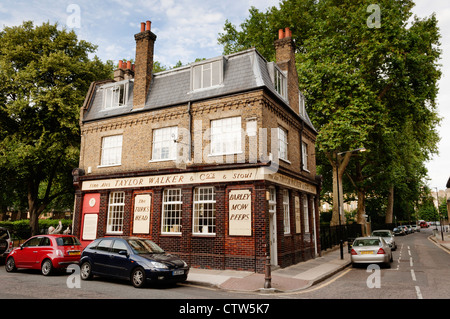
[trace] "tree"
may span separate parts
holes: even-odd
[[[96,56],[90,60],[87,54],[95,52],[96,46],[82,40],[78,40],[74,31],[60,30],[57,24],[44,23],[35,27],[32,22],[28,21],[19,26],[5,28],[0,33],[0,107],[0,169],[9,174],[3,180],[11,185],[21,198],[26,199],[30,216],[30,225],[33,234],[38,233],[38,218],[48,205],[57,199],[73,193],[71,170],[78,165],[80,140],[79,119],[79,111],[91,82],[99,79],[112,78],[113,65],[111,61],[103,63]]]
[[[365,206],[364,201],[367,191],[384,192],[408,178],[406,169],[402,168],[403,163],[396,165],[395,159],[404,152],[410,140],[415,140],[411,161],[404,161],[407,166],[423,162],[436,150],[437,134],[435,127],[439,121],[436,112],[435,100],[440,73],[437,63],[440,55],[439,42],[439,33],[435,16],[422,19],[415,18],[409,27],[408,23],[414,3],[410,0],[381,0],[377,2],[381,11],[381,23],[377,28],[369,24],[370,14],[367,10],[373,1],[333,0],[286,0],[281,2],[279,9],[272,7],[263,14],[254,8],[250,9],[250,17],[241,24],[241,31],[227,21],[224,28],[225,33],[219,35],[219,43],[223,44],[225,53],[254,46],[270,60],[273,56],[271,47],[279,28],[290,27],[296,44],[296,63],[299,76],[299,85],[307,100],[308,114],[319,133],[316,143],[317,152],[324,154],[325,161],[320,165],[331,166],[333,173],[333,225],[339,220],[336,194],[338,177],[341,197],[345,178],[350,179],[358,196],[357,222],[364,223]],[[353,153],[336,154],[361,147],[369,150],[352,160]],[[390,183],[374,184],[382,178]],[[349,164],[352,171],[345,174]],[[407,138],[406,132],[414,134]]]

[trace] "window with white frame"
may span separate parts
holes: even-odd
[[[302,169],[308,171],[308,144],[304,142],[302,142]]]
[[[290,217],[289,198],[289,191],[285,189],[284,191],[283,189],[283,203],[284,223],[284,233],[286,234],[290,234]]]
[[[303,214],[304,218],[304,228],[306,233],[309,233],[309,212],[308,197],[307,195],[303,195],[303,206],[304,210]]]
[[[123,233],[124,205],[125,207],[125,192],[111,192],[109,198],[108,212],[107,223],[107,233],[112,234],[119,234]]]
[[[194,66],[192,70],[192,89],[195,90],[207,88],[216,86],[221,84],[223,79],[223,62],[220,60],[214,61]]]
[[[288,160],[288,134],[286,130],[284,128],[278,127],[278,143],[279,158],[284,160]]]
[[[230,117],[211,121],[211,155],[220,155],[240,153],[241,151],[241,135],[242,131],[241,126],[241,117]]]
[[[180,234],[181,232],[182,206],[182,202],[181,189],[165,189],[163,193],[162,221],[161,229],[161,233],[165,233],[167,234],[171,233]]]
[[[120,83],[107,87],[103,88],[103,109],[107,110],[119,107],[126,105],[128,94],[128,82],[124,83]]]
[[[305,98],[303,94],[299,91],[299,113],[301,116],[306,117],[306,111]]]
[[[215,191],[214,187],[198,187],[194,189],[193,210],[193,234],[215,234],[216,230],[216,215],[215,206],[216,202],[215,195]]]
[[[153,132],[153,143],[152,160],[175,160],[176,158],[177,145],[176,140],[178,137],[178,126],[170,127],[156,129]]]
[[[120,165],[121,163],[122,151],[122,147],[123,135],[115,135],[113,136],[106,136],[102,138],[101,162],[100,165],[105,166]]]
[[[274,83],[275,89],[283,98],[287,99],[287,81],[286,77],[283,73],[282,71],[275,67],[274,72]]]

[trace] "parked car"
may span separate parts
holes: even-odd
[[[351,260],[353,267],[357,264],[380,263],[390,268],[393,258],[391,249],[384,239],[380,237],[357,237],[353,243],[351,253]]]
[[[394,235],[397,236],[402,236],[406,235],[406,234],[403,228],[399,227],[395,227],[393,230]]]
[[[390,246],[391,250],[395,250],[397,249],[397,245],[395,241],[394,233],[392,231],[388,230],[376,230],[372,232],[371,236],[376,237],[382,237],[386,243]]]
[[[70,235],[55,234],[53,235],[41,235],[33,236],[18,248],[16,248],[7,256],[5,265],[6,271],[11,272],[19,268],[40,269],[43,275],[50,275],[54,269],[65,269],[68,265],[78,263],[81,255],[82,248],[80,242],[77,237]]]
[[[411,225],[412,228],[414,232],[420,232],[420,227],[419,227],[416,225]]]
[[[427,222],[423,221],[421,222],[420,223],[420,227],[423,228],[428,228],[429,226]]]
[[[411,225],[406,225],[407,230],[408,228],[409,233],[414,233],[414,230]]]
[[[164,250],[152,241],[147,239],[134,237],[107,237],[97,239],[88,245],[82,253],[80,262],[81,268],[81,279],[86,280],[91,279],[93,275],[117,277],[130,280],[134,287],[141,288],[148,282],[181,282],[186,280],[189,272],[189,267],[185,261],[173,255],[165,253]]]
[[[12,250],[13,244],[11,235],[8,229],[3,227],[0,227],[0,258],[3,260]]]
[[[399,228],[404,229],[402,230],[406,233],[404,234],[410,234],[410,230],[404,225],[396,226]]]

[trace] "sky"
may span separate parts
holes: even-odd
[[[279,0],[133,0],[58,0],[0,0],[0,27],[21,25],[23,21],[30,20],[38,25],[44,22],[57,23],[59,26],[74,30],[79,38],[98,46],[95,54],[103,61],[112,60],[116,63],[121,59],[135,59],[135,44],[134,35],[140,31],[140,23],[148,20],[152,21],[152,32],[158,36],[155,45],[155,60],[159,61],[163,66],[172,67],[180,60],[184,65],[198,58],[209,58],[221,55],[223,50],[217,42],[218,35],[222,32],[226,19],[238,27],[249,15],[249,8],[253,6],[262,11],[272,6],[278,6]],[[427,184],[432,188],[444,189],[450,176],[450,25],[450,0],[417,0],[413,13],[422,19],[435,13],[440,26],[442,56],[440,61],[442,76],[439,82],[438,111],[442,121],[438,131],[441,138],[439,145],[439,154],[434,156],[427,164],[429,180]],[[383,18],[381,9],[381,24]]]

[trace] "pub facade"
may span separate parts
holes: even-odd
[[[80,112],[81,144],[79,167],[73,170],[75,197],[73,232],[85,244],[102,236],[137,236],[151,239],[168,252],[179,255],[193,267],[201,268],[263,271],[267,255],[272,265],[285,267],[317,256],[320,250],[318,206],[321,179],[316,175],[315,158],[315,141],[317,134],[306,113],[303,96],[298,88],[298,78],[295,66],[294,45],[290,29],[280,30],[275,44],[277,62],[268,62],[254,49],[208,59],[164,72],[153,73],[153,55],[156,36],[151,30],[151,23],[147,20],[136,35],[136,56],[134,65],[120,61],[113,79],[92,83]]]

